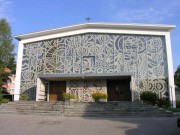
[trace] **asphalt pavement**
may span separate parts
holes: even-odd
[[[45,116],[22,115],[20,115],[4,114],[0,114],[0,135],[180,135],[180,128],[177,127],[176,122],[177,118],[175,117],[161,118],[101,118],[83,117],[79,117]]]

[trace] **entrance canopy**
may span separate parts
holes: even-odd
[[[77,80],[92,79],[131,79],[132,73],[125,73],[123,74],[53,74],[39,75],[38,77],[42,79],[44,79],[48,81],[57,81],[72,80]]]
[[[39,101],[47,99],[47,101],[57,101],[62,100],[61,96],[63,91],[65,91],[69,93],[72,93],[78,97],[79,101],[86,102],[92,102],[93,100],[91,96],[92,93],[97,90],[101,90],[102,92],[106,93],[110,90],[112,92],[107,94],[114,96],[113,97],[113,98],[107,100],[111,101],[130,100],[130,84],[132,74],[131,73],[127,73],[125,74],[52,74],[40,75],[38,76],[36,97],[37,97],[36,101]],[[45,90],[45,82],[47,82],[48,86],[45,91],[41,88],[44,88]],[[70,83],[71,79],[74,82]],[[124,94],[129,95],[127,96],[123,96]],[[87,82],[83,80],[88,80]],[[126,92],[129,92],[129,93],[126,94]],[[48,94],[48,96],[45,95]],[[121,90],[123,89],[124,91]],[[48,97],[46,98],[43,97]]]

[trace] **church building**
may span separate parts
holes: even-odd
[[[97,92],[108,93],[108,101],[140,101],[140,93],[143,91],[149,90],[157,93],[158,97],[161,98],[168,96],[174,107],[175,105],[175,92],[173,74],[173,69],[171,45],[170,32],[176,27],[172,25],[128,24],[114,23],[86,23],[82,24],[59,28],[41,31],[14,36],[19,42],[16,76],[16,83],[14,95],[14,100],[18,101],[21,93],[26,94],[31,100],[40,101],[63,101],[62,94],[64,92],[70,93],[78,97],[78,102],[93,102],[92,93]]]

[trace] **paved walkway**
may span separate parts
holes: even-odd
[[[180,135],[180,130],[176,125],[176,118],[83,118],[75,117],[71,118],[54,116],[38,116],[20,115],[16,115],[0,114],[0,135]]]

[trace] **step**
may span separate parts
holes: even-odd
[[[170,117],[174,116],[172,112],[167,112],[166,110],[150,105],[138,102],[113,102],[99,103],[95,103],[69,102],[42,102],[30,101],[22,102],[18,101],[20,102],[11,102],[6,104],[0,105],[0,113],[13,113],[17,114],[38,115],[42,115],[57,116],[78,117],[90,116],[91,117],[96,116],[94,117],[99,117],[103,116],[108,117],[152,117]]]

